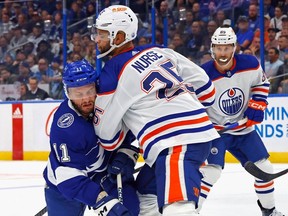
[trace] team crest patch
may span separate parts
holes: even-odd
[[[244,103],[244,94],[241,89],[237,88],[229,88],[231,89],[227,89],[219,98],[219,107],[223,113],[229,116],[234,115],[240,112],[243,107]]]
[[[66,113],[64,114],[59,118],[57,122],[57,126],[61,128],[67,128],[73,124],[74,120],[74,116],[70,113]]]
[[[218,154],[218,149],[216,147],[212,147],[214,148],[211,148],[211,154],[214,155]]]

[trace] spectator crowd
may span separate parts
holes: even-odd
[[[5,0],[0,1],[0,84],[12,84],[19,83],[19,98],[9,98],[5,100],[29,100],[60,99],[64,98],[61,73],[63,68],[63,33],[62,16],[63,4],[62,0],[41,0],[29,1],[21,0],[17,1]],[[229,25],[233,28],[237,36],[237,53],[254,55],[260,60],[260,27],[259,0],[159,0],[155,2],[156,12],[156,44],[163,45],[165,32],[164,20],[168,22],[167,46],[184,55],[199,65],[211,59],[210,50],[211,37],[216,28],[223,25]],[[265,72],[271,83],[270,93],[288,93],[288,0],[264,0],[264,36],[265,58]],[[126,1],[122,0],[100,0],[97,7],[94,0],[72,0],[67,2],[67,63],[85,58],[95,67],[96,51],[96,45],[90,38],[87,17],[95,16],[96,12],[112,4],[121,4],[125,5]],[[136,45],[143,45],[152,42],[151,23],[151,1],[141,0],[129,1],[129,5],[134,12],[138,14],[139,24],[138,36],[136,40]],[[39,86],[43,85],[47,86],[46,91]]]

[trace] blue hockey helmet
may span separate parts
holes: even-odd
[[[99,74],[93,67],[86,59],[85,59],[78,61],[67,64],[64,69],[62,78],[65,88],[75,87],[79,87],[90,84],[96,81],[96,80],[99,75]]]

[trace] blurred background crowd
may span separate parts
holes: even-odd
[[[30,100],[63,99],[64,96],[61,75],[63,67],[63,26],[62,22],[63,10],[63,0],[0,0],[0,100]],[[162,45],[165,33],[164,18],[168,23],[167,37],[168,41],[167,46],[184,55],[199,65],[211,59],[210,52],[210,38],[218,26],[229,25],[234,29],[238,39],[237,53],[254,55],[260,60],[259,0],[155,0],[156,20],[156,43]],[[288,93],[288,0],[264,0],[264,35],[265,57],[265,72],[271,83],[270,94]],[[95,17],[96,11],[100,11],[107,6],[115,4],[128,4],[123,0],[66,0],[67,14],[67,63],[85,58],[95,67],[96,51],[95,44],[90,38],[88,17]],[[148,44],[152,42],[151,23],[151,14],[152,0],[134,0],[128,2],[132,10],[138,14],[139,24],[138,36],[135,42],[138,45]]]

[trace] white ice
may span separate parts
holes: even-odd
[[[42,177],[42,172],[47,162],[39,161],[0,161],[0,216],[32,216],[39,212],[45,206],[44,189],[43,191],[44,181]],[[256,203],[257,198],[253,186],[253,177],[244,171],[240,164],[226,164],[225,169],[219,181],[214,186],[211,191],[210,195],[203,207],[202,215],[207,216],[261,216],[261,213]],[[277,209],[288,216],[288,174],[275,180],[275,196]],[[274,164],[274,171],[277,172],[288,167],[288,164]],[[91,215],[89,216],[96,215],[91,211],[87,210],[85,216]]]

